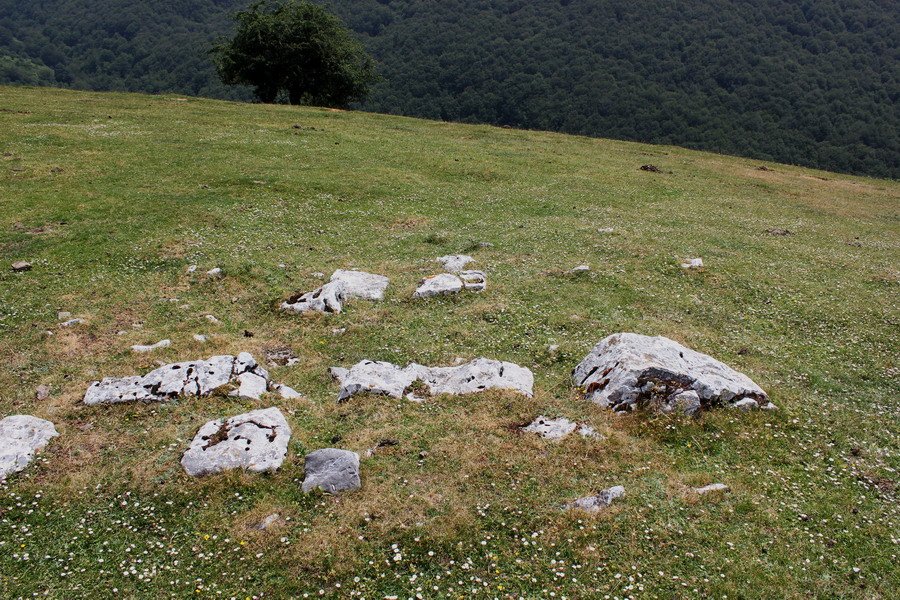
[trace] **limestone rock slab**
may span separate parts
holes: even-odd
[[[359,489],[361,485],[359,468],[360,462],[359,456],[356,452],[332,448],[327,448],[312,452],[305,457],[305,475],[301,490],[308,492],[318,488],[327,493],[335,493]]]
[[[59,435],[54,425],[50,421],[27,415],[13,415],[0,420],[0,481],[6,479],[9,475],[23,470],[31,463],[37,453],[47,445],[52,438]]]

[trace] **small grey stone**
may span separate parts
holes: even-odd
[[[476,261],[473,257],[466,255],[448,255],[437,258],[437,262],[441,263],[446,271],[452,273],[456,273],[464,270],[467,264]]]
[[[744,398],[740,400],[731,404],[730,407],[731,408],[743,411],[751,411],[760,408],[760,406],[758,402],[752,398]]]
[[[60,327],[65,328],[69,328],[84,323],[84,320],[80,318],[73,318],[75,319],[70,319],[59,324]]]
[[[715,492],[724,492],[729,491],[729,487],[727,485],[720,483],[714,483],[702,487],[694,488],[693,489],[694,492],[700,495],[704,495],[708,493]]]
[[[268,530],[281,520],[279,513],[274,513],[267,516],[258,523],[253,525],[252,528],[261,531]]]
[[[209,279],[220,279],[224,277],[224,273],[222,269],[218,267],[209,270],[206,274]]]
[[[278,383],[272,385],[272,389],[278,393],[282,399],[298,399],[303,397],[303,395],[292,388],[284,384]]]
[[[53,424],[49,421],[28,415],[13,415],[0,420],[0,481],[6,479],[10,474],[21,471],[34,459],[36,453],[45,447],[52,438],[59,435]]]
[[[62,321],[70,319],[72,317],[72,313],[68,311],[58,311],[57,313],[57,317],[59,321]]]
[[[698,269],[704,267],[702,258],[691,258],[693,259],[688,259],[688,261],[681,264],[681,267],[685,269]]]
[[[200,334],[194,334],[193,337],[194,340],[200,343],[205,343],[208,341],[208,337],[206,335]]]
[[[598,228],[597,232],[601,234],[610,234],[614,232],[614,228],[612,227],[605,227],[601,228]]]
[[[625,490],[623,486],[614,486],[600,492],[599,494],[578,499],[566,505],[566,509],[577,509],[584,510],[588,512],[598,512],[610,506],[613,501],[625,495]]]
[[[361,487],[359,468],[359,454],[350,451],[332,448],[327,448],[312,452],[305,457],[305,476],[302,486],[303,492],[309,492],[317,488],[329,493],[335,493],[355,490]]]
[[[543,416],[539,416],[531,423],[522,429],[523,431],[536,434],[546,439],[554,440],[558,440],[563,438],[574,432],[578,428],[577,424],[563,417],[552,419]]]
[[[332,275],[330,281],[335,282],[340,281],[343,285],[344,296],[348,299],[361,299],[373,301],[383,300],[386,288],[389,286],[389,279],[385,276],[354,270],[342,270],[338,269]]]
[[[574,274],[585,273],[590,271],[591,270],[589,265],[588,265],[582,264],[584,265],[579,265],[571,269],[570,273]]]
[[[36,400],[41,401],[47,400],[50,397],[51,391],[50,387],[46,385],[40,385],[36,388],[35,395]]]
[[[220,320],[214,316],[210,314],[206,314],[208,315],[205,315],[205,319],[211,323],[215,324],[219,324]]]
[[[135,345],[131,346],[131,350],[136,353],[148,353],[153,351],[157,349],[166,348],[171,346],[171,340],[165,339],[151,345]]]
[[[22,272],[29,271],[33,268],[30,262],[24,261],[17,261],[12,263],[11,267],[13,272]]]

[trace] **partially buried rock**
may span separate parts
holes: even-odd
[[[660,411],[665,414],[678,413],[692,417],[698,415],[702,406],[699,395],[693,390],[687,390],[669,396],[660,406]]]
[[[413,298],[426,298],[440,295],[453,294],[466,290],[480,292],[486,288],[486,281],[485,274],[480,271],[469,270],[462,271],[457,274],[443,273],[424,279],[414,293]]]
[[[703,262],[702,258],[691,258],[681,264],[681,268],[689,270],[694,269],[699,269],[703,267]]]
[[[265,361],[272,366],[291,366],[298,363],[299,359],[290,347],[279,347],[277,348],[268,348],[264,350]]]
[[[209,279],[220,279],[224,277],[224,273],[222,269],[218,267],[209,270],[206,274]]]
[[[148,353],[158,349],[166,348],[171,346],[171,340],[165,339],[154,344],[148,345],[135,345],[131,346],[131,350],[136,353]]]
[[[13,415],[0,420],[0,481],[6,479],[9,475],[23,470],[31,463],[37,453],[47,445],[52,438],[59,435],[52,423],[46,420],[26,415]]]
[[[584,390],[586,398],[618,412],[629,411],[645,407],[662,411],[682,406],[687,413],[695,405],[693,397],[682,393],[692,391],[696,393],[703,408],[753,404],[760,408],[774,408],[766,393],[748,377],[707,355],[695,351],[662,336],[653,337],[630,333],[619,333],[604,338],[572,372],[574,384]]]
[[[450,367],[429,367],[413,363],[404,368],[385,362],[363,360],[349,369],[331,368],[331,374],[341,385],[338,401],[343,401],[357,394],[379,394],[401,399],[414,383],[421,383],[421,388],[431,395],[448,394],[454,395],[471,394],[493,389],[514,391],[532,397],[534,377],[530,370],[512,363],[480,358],[467,363]]]
[[[720,483],[714,483],[702,487],[694,488],[693,487],[693,491],[699,495],[704,495],[709,493],[718,492],[724,492],[729,491],[729,487],[727,485]]]
[[[441,263],[446,271],[452,273],[463,271],[468,263],[475,262],[473,257],[466,255],[448,255],[437,258],[437,262]]]
[[[181,396],[207,396],[228,385],[240,381],[240,375],[253,374],[268,383],[268,373],[260,367],[249,353],[240,353],[237,357],[230,355],[216,356],[203,360],[167,364],[143,376],[108,378],[93,382],[88,388],[83,401],[88,405],[107,404],[136,401],[152,402],[169,400]]]
[[[58,324],[62,328],[70,328],[84,323],[84,320],[80,318],[73,318]]]
[[[567,510],[578,509],[590,512],[598,512],[610,506],[614,500],[624,496],[626,489],[622,486],[613,486],[602,491],[596,495],[584,497],[576,500],[566,505]]]
[[[335,493],[355,490],[361,487],[359,468],[360,462],[359,456],[356,452],[332,448],[327,448],[312,452],[305,457],[305,476],[302,486],[303,492],[309,492],[317,488],[328,493]]]
[[[218,473],[226,470],[239,468],[254,472],[276,471],[281,465],[287,453],[291,430],[282,413],[276,407],[253,411],[223,420],[210,421],[200,429],[182,458],[181,463],[187,474],[194,477]]]
[[[50,397],[51,391],[50,387],[42,384],[37,387],[35,392],[35,396],[36,400],[41,401],[47,400]]]
[[[351,299],[382,300],[389,281],[387,277],[359,271],[347,270],[336,270],[332,276],[330,281],[314,291],[294,296],[282,303],[281,307],[284,311],[294,313],[309,313],[313,312],[328,313],[338,313],[342,311],[344,302]]]
[[[530,424],[522,428],[523,432],[534,433],[546,439],[555,440],[563,439],[577,430],[583,438],[599,438],[601,437],[594,429],[587,425],[575,423],[564,417],[553,419],[543,416],[539,416]]]
[[[11,267],[13,272],[23,272],[28,271],[32,269],[31,263],[24,261],[17,261],[12,263]]]

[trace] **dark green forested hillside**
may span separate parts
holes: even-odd
[[[900,178],[900,5],[894,0],[656,0],[644,2],[613,0],[334,0],[331,5],[362,37],[379,62],[382,79],[364,109],[452,120],[474,121],[673,144],[838,170]],[[62,85],[98,89],[174,91],[222,97],[247,98],[244,90],[227,90],[218,83],[205,53],[211,40],[229,28],[228,14],[247,0],[47,0],[39,2],[0,0],[0,81]]]

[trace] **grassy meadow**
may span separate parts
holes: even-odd
[[[53,421],[60,433],[29,468],[0,485],[0,598],[93,598],[895,598],[900,585],[900,184],[659,146],[321,109],[251,105],[185,98],[0,87],[0,417],[27,413]],[[750,413],[712,411],[695,420],[639,414],[618,417],[582,399],[570,385],[569,372],[598,340],[619,330],[668,336],[744,371],[767,391],[779,411]],[[223,396],[150,404],[85,407],[79,403],[89,382],[107,376],[142,374],[163,363],[248,350],[258,359],[275,347],[291,347],[300,363],[271,369],[272,377],[305,393],[304,399],[249,402]],[[515,362],[535,371],[535,398],[503,393],[433,398],[422,404],[359,396],[341,405],[327,367],[371,359],[440,365],[482,356]],[[272,405],[280,407],[294,431],[288,456],[280,472],[188,478],[178,460],[205,421]],[[391,277],[384,302],[351,301],[341,315],[303,317],[281,314],[276,306],[295,292],[312,290],[336,268],[357,268]],[[304,454],[320,447],[346,448],[362,454],[362,490],[338,496],[301,493]],[[440,271],[436,256],[471,253],[487,276],[487,291],[415,302],[410,297],[420,278]],[[549,442],[517,430],[539,414],[587,422],[605,437]],[[620,483],[627,495],[598,515],[561,511],[563,503]],[[714,482],[727,483],[731,492],[697,497],[689,488]],[[137,356],[128,347],[167,338],[172,347]],[[283,518],[264,532],[252,526],[272,512]],[[705,269],[685,272],[680,262],[702,256]],[[61,310],[85,323],[60,328]],[[397,441],[366,458],[363,453],[383,440]],[[227,275],[211,282],[202,274],[215,266]],[[11,272],[16,260],[32,262],[31,272]],[[50,386],[50,398],[36,400],[37,386]],[[569,274],[580,263],[592,267],[589,273]],[[640,171],[649,162],[664,172]]]

